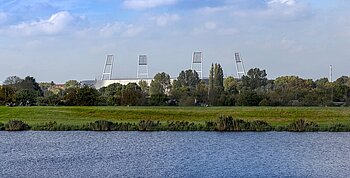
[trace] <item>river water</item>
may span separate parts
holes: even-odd
[[[26,132],[0,132],[0,177],[350,177],[350,133],[299,133],[277,132],[255,133],[251,132],[235,133],[203,132],[35,132],[30,131]]]

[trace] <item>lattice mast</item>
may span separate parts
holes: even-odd
[[[147,55],[139,55],[138,61],[137,74],[137,78],[149,78],[149,74],[148,65]]]
[[[244,66],[243,59],[241,57],[240,53],[236,52],[235,54],[235,58],[236,66],[237,74],[238,78],[242,78],[243,75],[246,75],[245,67]]]
[[[103,71],[101,78],[101,80],[111,80],[112,78],[112,74],[114,59],[114,55],[107,55],[106,60]]]
[[[202,70],[203,72],[203,57],[202,52],[194,52],[192,57],[191,70],[195,70],[199,75],[200,79],[203,79]]]

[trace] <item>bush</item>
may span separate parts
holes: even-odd
[[[319,128],[318,124],[317,124],[313,122],[308,123],[308,121],[307,123],[304,119],[300,119],[298,120],[297,120],[288,125],[287,128],[288,131],[297,132],[314,131],[318,131],[319,129]]]
[[[34,125],[32,128],[32,130],[48,131],[54,131],[58,130],[58,126],[57,122],[53,121],[53,122],[51,121],[43,124],[38,125]]]
[[[178,121],[174,122],[168,122],[167,129],[167,130],[172,131],[198,131],[196,130],[201,129],[200,126],[195,125],[197,124],[181,121]]]
[[[256,120],[257,121],[253,121],[251,124],[251,129],[254,131],[271,131],[273,130],[272,126],[267,123],[266,121]]]
[[[138,130],[141,131],[153,131],[157,130],[157,128],[161,125],[159,121],[155,122],[150,120],[141,120],[138,124]]]
[[[3,123],[0,123],[0,131],[5,130],[5,127]]]
[[[232,130],[235,131],[249,131],[251,130],[251,126],[250,122],[247,122],[241,119],[235,119],[233,122],[233,126]]]
[[[203,129],[207,131],[214,131],[215,130],[217,125],[216,122],[208,121],[207,122],[206,120],[205,125]]]
[[[333,132],[345,132],[350,131],[350,128],[345,125],[340,123],[338,123],[331,125],[328,129],[328,131]]]
[[[125,123],[116,123],[116,127],[115,130],[118,131],[136,131],[138,130],[138,126],[135,125],[137,124]]]
[[[233,125],[233,118],[231,116],[227,116],[221,115],[217,120],[216,129],[219,131],[228,131],[232,129]]]
[[[116,127],[114,123],[109,121],[101,120],[99,120],[89,124],[89,129],[93,131],[110,131],[115,130]]]
[[[16,120],[9,120],[11,121],[7,121],[9,122],[5,124],[5,130],[8,131],[19,131],[28,130],[30,129],[29,125],[23,122],[24,121]]]

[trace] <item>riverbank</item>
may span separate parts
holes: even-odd
[[[138,127],[143,123],[148,124],[153,124],[158,123],[159,125],[149,130],[219,130],[216,125],[209,128],[211,123],[218,123],[218,118],[222,115],[232,117],[233,121],[242,120],[250,125],[256,123],[257,121],[266,123],[273,128],[268,130],[285,130],[291,124],[301,119],[306,123],[315,123],[320,131],[327,131],[336,126],[347,128],[350,126],[350,108],[297,107],[0,107],[0,123],[4,124],[11,120],[20,120],[27,124],[33,130],[95,130],[88,128],[97,121],[107,121],[117,125],[121,125],[118,130],[143,130]],[[248,127],[243,130],[254,131],[254,129]],[[173,129],[175,124],[179,129]]]

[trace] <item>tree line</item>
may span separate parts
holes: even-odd
[[[267,72],[258,68],[252,68],[240,80],[233,77],[224,78],[224,73],[220,64],[212,64],[208,79],[204,80],[200,79],[198,73],[192,70],[181,71],[176,79],[172,81],[169,75],[163,72],[155,75],[151,83],[144,81],[137,83],[131,83],[124,85],[117,83],[98,89],[87,86],[82,86],[78,81],[72,80],[68,81],[63,85],[59,87],[54,83],[37,83],[34,77],[28,76],[23,79],[16,76],[11,76],[6,79],[0,89],[0,105],[19,106],[30,106],[34,105],[47,106],[55,106],[59,105],[70,106],[317,106],[350,105],[350,78],[347,76],[343,76],[332,82],[325,78],[315,80],[309,79],[304,79],[297,76],[282,76],[272,80],[267,79]]]

